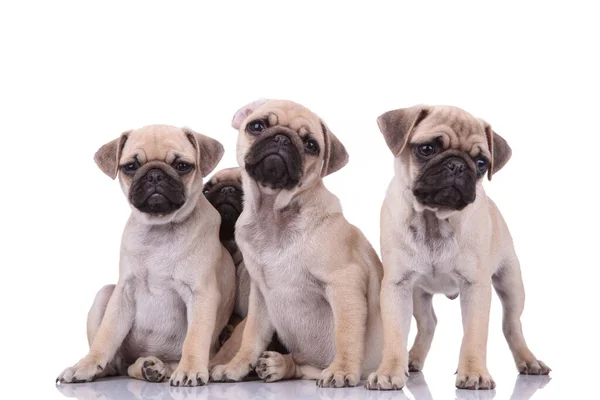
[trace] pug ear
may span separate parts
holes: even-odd
[[[415,127],[429,114],[429,108],[423,105],[419,105],[408,108],[393,110],[385,113],[378,117],[377,122],[380,130],[383,135],[388,146],[396,158],[400,155],[409,141],[410,136]]]
[[[241,126],[242,122],[253,112],[269,100],[267,99],[259,99],[252,102],[239,109],[235,114],[232,120],[232,127],[238,130]]]
[[[121,157],[122,150],[124,146],[130,131],[126,131],[118,138],[102,146],[94,155],[94,160],[100,169],[113,180],[117,177],[119,168],[119,161]]]
[[[221,159],[224,153],[224,148],[221,143],[214,139],[194,131],[188,128],[184,128],[184,132],[196,150],[196,163],[203,177],[205,177],[213,171]]]
[[[321,127],[323,132],[325,145],[324,153],[325,151],[324,163],[321,175],[322,178],[332,173],[337,171],[343,167],[348,163],[349,156],[344,146],[334,134],[329,129],[321,120]]]
[[[495,132],[492,129],[489,123],[482,121],[485,130],[488,146],[491,156],[490,165],[488,171],[488,180],[492,180],[492,175],[498,172],[508,162],[512,155],[512,151],[505,139]]]

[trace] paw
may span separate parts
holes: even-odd
[[[496,385],[492,377],[487,371],[483,372],[462,372],[458,371],[456,379],[456,388],[460,389],[477,390],[490,390],[495,389]]]
[[[167,369],[162,361],[155,357],[147,357],[141,358],[136,361],[136,364],[140,364],[139,366],[141,373],[143,379],[149,382],[161,382],[168,377]]]
[[[236,360],[233,360],[227,364],[215,366],[210,373],[210,377],[212,381],[229,382],[238,382],[248,375],[254,367],[250,363],[246,362],[236,362]]]
[[[285,376],[286,366],[284,357],[280,353],[271,351],[264,351],[257,362],[256,371],[258,377],[266,382],[274,382],[280,380]]]
[[[516,363],[517,368],[520,374],[529,375],[548,375],[551,370],[545,363],[539,360],[535,360],[528,361],[521,361]]]
[[[209,373],[207,367],[193,368],[184,368],[179,366],[172,374],[170,380],[170,385],[177,387],[190,387],[203,386],[207,384],[209,380]]]
[[[95,360],[86,357],[72,367],[66,369],[57,377],[56,382],[65,383],[75,383],[90,382],[94,380],[96,376],[102,372],[105,366],[101,365]]]
[[[418,372],[422,371],[423,367],[423,361],[416,359],[411,359],[409,360],[409,364],[408,366],[409,372]]]
[[[350,371],[346,368],[334,366],[333,365],[322,371],[321,376],[317,381],[316,385],[320,387],[329,387],[334,388],[349,387],[353,387],[357,385],[360,380],[360,373],[357,371]]]
[[[364,385],[366,389],[373,390],[401,390],[406,384],[408,372],[400,369],[396,371],[391,371],[379,370],[376,372],[370,374]]]

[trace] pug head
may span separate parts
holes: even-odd
[[[241,176],[241,168],[228,168],[216,172],[204,186],[203,192],[206,197],[213,206],[221,214],[220,239],[222,241],[234,240],[235,224],[243,210],[243,190]]]
[[[264,191],[290,191],[309,187],[328,175],[342,168],[348,161],[348,155],[343,145],[316,114],[299,104],[283,100],[259,100],[245,106],[236,113],[231,125],[239,131],[237,150],[238,163]]]
[[[428,209],[436,211],[459,211],[475,201],[478,189],[482,184],[483,177],[487,174],[489,180],[507,163],[511,155],[511,149],[505,140],[491,129],[487,122],[476,119],[464,110],[449,106],[415,106],[410,108],[389,111],[380,116],[377,121],[388,146],[398,161],[397,170],[408,183],[416,201],[415,206],[417,210]]]
[[[94,158],[98,166],[105,174],[114,179],[118,176],[121,187],[129,202],[134,216],[139,220],[148,224],[162,224],[183,220],[195,207],[202,194],[202,179],[213,170],[223,155],[223,147],[218,141],[188,129],[164,125],[152,125],[142,128],[125,132],[118,138],[102,146],[96,153]]]

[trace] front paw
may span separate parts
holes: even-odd
[[[243,361],[238,361],[234,360],[224,365],[217,365],[211,370],[210,377],[212,381],[227,382],[238,382],[248,375],[254,367],[250,363]]]
[[[203,386],[207,384],[209,380],[209,373],[207,367],[191,368],[184,367],[178,366],[176,370],[171,374],[170,383],[171,386],[180,387],[190,387]]]
[[[475,371],[462,371],[461,372],[459,368],[456,379],[456,388],[460,389],[477,390],[491,390],[495,389],[496,385],[493,379],[490,374],[485,370]]]
[[[409,362],[409,372],[418,372],[422,371],[423,367],[423,362],[417,359],[410,359]]]
[[[366,389],[373,390],[401,390],[405,386],[408,375],[408,371],[402,368],[398,368],[393,370],[383,369],[380,368],[378,371],[370,374],[364,385]]]
[[[65,383],[75,383],[90,382],[94,380],[96,376],[102,372],[106,365],[100,365],[97,360],[86,357],[72,367],[67,368],[57,377],[56,382]]]
[[[544,362],[540,360],[533,359],[528,361],[521,361],[516,363],[517,368],[520,374],[529,375],[548,375],[551,370]]]
[[[349,368],[334,366],[336,365],[332,365],[321,372],[321,377],[317,380],[316,385],[320,387],[330,387],[334,388],[349,387],[353,387],[357,385],[360,380],[360,371],[350,371]]]

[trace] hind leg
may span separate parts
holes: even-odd
[[[430,349],[437,323],[437,319],[433,308],[432,301],[433,295],[432,295],[416,285],[413,291],[413,314],[416,320],[418,331],[413,345],[409,353],[409,372],[417,372],[422,370],[426,357]]]
[[[264,351],[257,362],[256,371],[260,379],[262,379],[266,382],[272,382],[289,379],[299,379],[316,380],[320,378],[322,371],[321,369],[307,365],[297,365],[294,361],[291,354],[285,354],[283,355],[278,352],[272,351]]]
[[[144,380],[150,382],[161,382],[169,379],[172,373],[176,369],[178,362],[164,362],[153,356],[149,356],[147,357],[141,357],[137,359],[135,363],[128,367],[127,374],[131,377],[140,380]]]
[[[503,332],[513,355],[517,368],[521,374],[540,375],[546,375],[551,371],[543,362],[537,359],[527,346],[522,330],[522,326],[520,318],[524,308],[525,294],[518,260],[514,257],[513,259],[506,262],[494,275],[492,279],[493,285],[501,301],[503,308]]]

